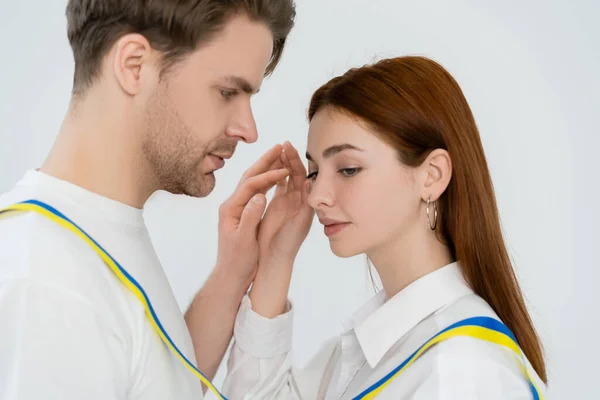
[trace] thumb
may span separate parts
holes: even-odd
[[[261,219],[266,207],[266,198],[264,194],[257,194],[247,203],[242,212],[239,225],[239,230],[242,232],[255,232]]]

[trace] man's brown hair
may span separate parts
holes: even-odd
[[[213,38],[222,29],[232,16],[244,14],[254,21],[265,23],[273,35],[273,53],[266,71],[267,75],[271,74],[280,60],[285,45],[286,39],[294,24],[295,14],[295,5],[293,0],[69,0],[66,10],[68,26],[68,38],[74,54],[75,67],[73,89],[73,94],[82,94],[99,76],[102,60],[112,45],[125,34],[138,33],[145,37],[153,48],[163,52],[161,76],[185,56]]]

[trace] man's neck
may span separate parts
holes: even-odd
[[[157,186],[146,172],[149,168],[135,136],[135,128],[125,112],[114,111],[117,107],[105,104],[94,104],[93,100],[88,99],[71,109],[64,120],[55,143],[40,170],[50,175],[69,182],[106,197],[137,208],[141,209]]]

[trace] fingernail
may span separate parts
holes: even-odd
[[[255,195],[252,199],[253,202],[257,204],[261,204],[263,201],[262,196],[258,195]]]

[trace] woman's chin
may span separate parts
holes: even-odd
[[[349,258],[364,253],[364,252],[359,249],[349,246],[345,246],[339,242],[330,242],[330,248],[333,253],[337,256],[341,258]]]

